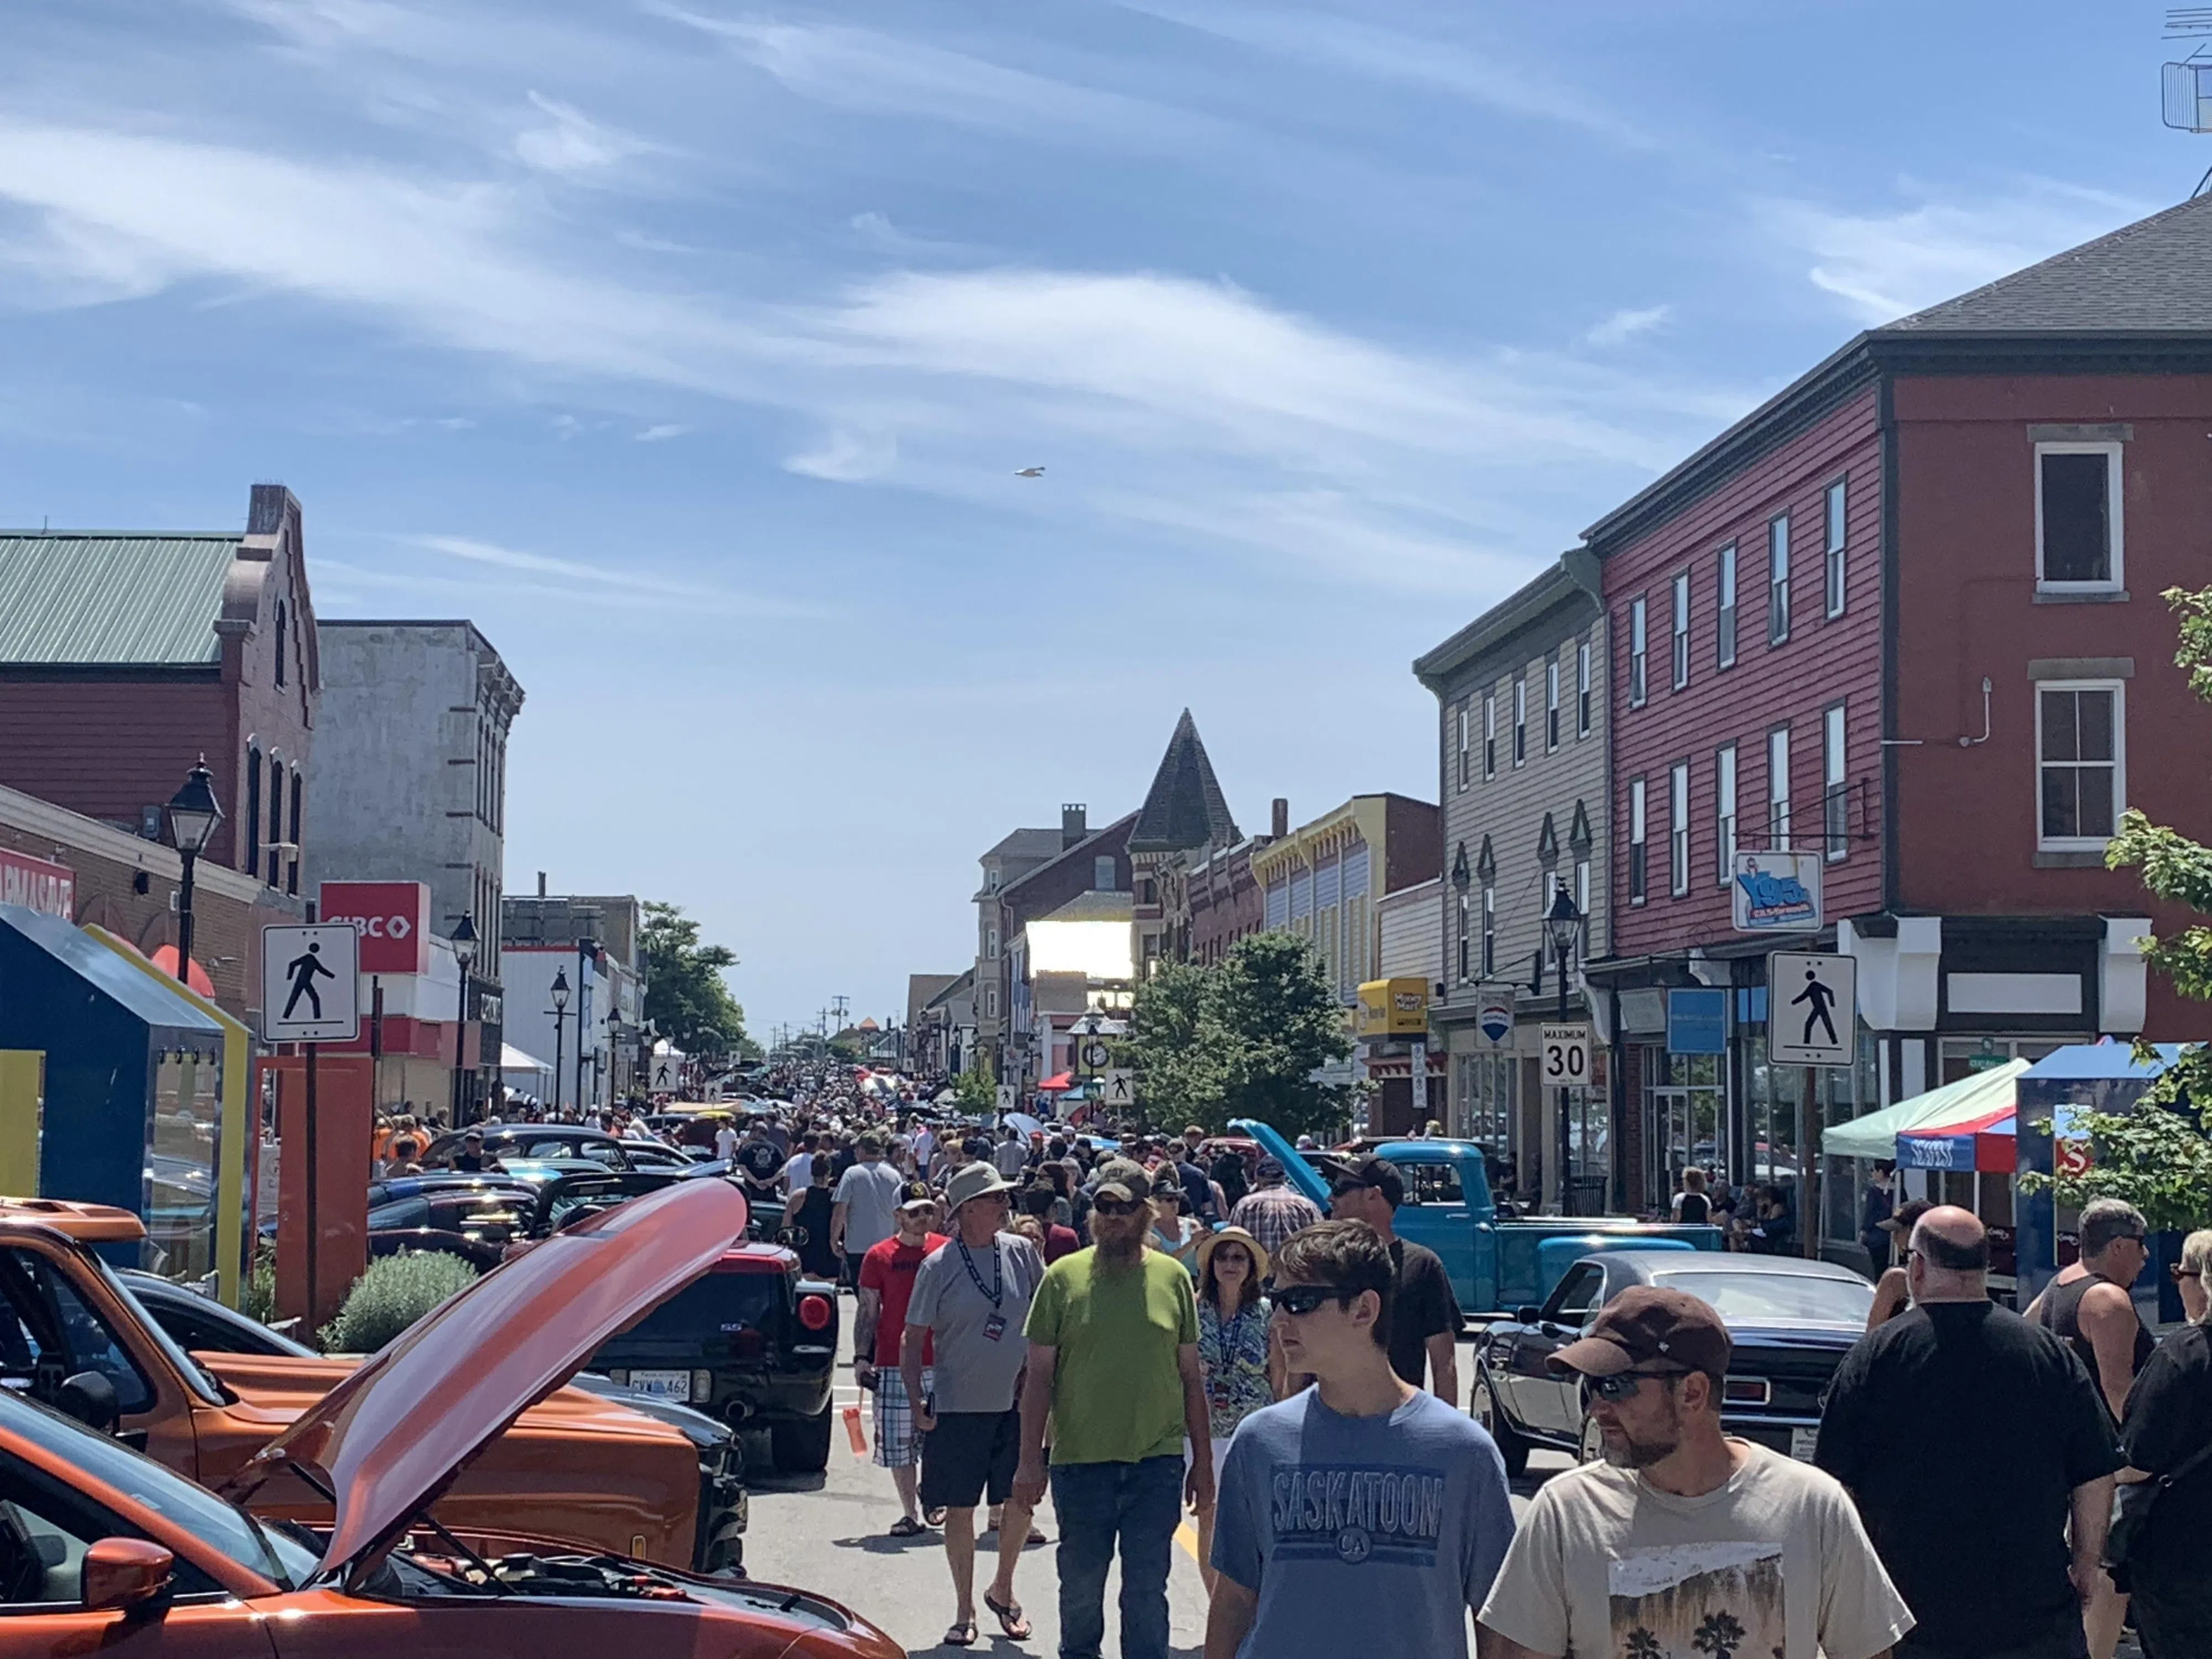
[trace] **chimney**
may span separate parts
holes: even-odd
[[[1287,799],[1279,797],[1273,799],[1271,805],[1271,837],[1279,840],[1287,837],[1289,830],[1289,804]]]
[[[1063,851],[1073,848],[1085,837],[1087,811],[1085,803],[1062,804],[1061,839]]]
[[[542,870],[537,872],[537,896],[542,899],[547,896],[547,873]]]

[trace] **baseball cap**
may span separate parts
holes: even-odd
[[[1381,1192],[1394,1208],[1402,1203],[1404,1195],[1403,1176],[1395,1164],[1380,1157],[1368,1156],[1346,1168],[1340,1166],[1332,1182],[1332,1193],[1340,1193],[1351,1188],[1370,1188]]]
[[[907,1209],[926,1205],[934,1205],[936,1200],[934,1192],[926,1181],[913,1181],[902,1184],[897,1208]]]
[[[1717,1311],[1707,1302],[1686,1291],[1650,1285],[1633,1285],[1625,1290],[1602,1310],[1585,1336],[1547,1357],[1552,1370],[1604,1377],[1633,1370],[1648,1375],[1703,1371],[1712,1377],[1726,1376],[1733,1341]]]
[[[1284,1179],[1286,1172],[1281,1160],[1271,1155],[1261,1157],[1255,1167],[1255,1176],[1261,1181]]]
[[[1912,1229],[1922,1217],[1936,1206],[1929,1200],[1910,1200],[1899,1206],[1892,1215],[1876,1224],[1877,1228],[1902,1238],[1909,1238]]]
[[[1096,1195],[1113,1195],[1125,1201],[1135,1201],[1150,1197],[1152,1180],[1141,1165],[1127,1158],[1114,1158],[1106,1161],[1100,1168],[1099,1182],[1094,1190]]]

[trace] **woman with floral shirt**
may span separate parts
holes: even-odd
[[[1269,1338],[1271,1305],[1260,1289],[1268,1273],[1268,1254],[1251,1232],[1231,1225],[1212,1232],[1199,1243],[1196,1252],[1199,1352],[1208,1409],[1217,1488],[1231,1436],[1246,1416],[1279,1399],[1285,1379],[1284,1366]],[[1215,1512],[1211,1505],[1198,1513],[1199,1558],[1209,1595],[1214,1581],[1211,1561]]]

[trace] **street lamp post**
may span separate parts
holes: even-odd
[[[1583,918],[1565,882],[1559,885],[1543,923],[1552,945],[1558,978],[1558,1019],[1562,1025],[1569,1020],[1567,961],[1578,937]],[[1570,1085],[1563,1079],[1559,1090],[1557,1141],[1557,1152],[1561,1215],[1569,1213],[1571,1149]]]
[[[471,968],[478,951],[478,935],[471,914],[465,912],[451,934],[451,942],[459,972],[459,998],[457,1013],[455,1059],[453,1082],[452,1125],[457,1130],[463,1126],[467,1101],[463,1061],[468,1013]]]
[[[576,1109],[580,1121],[585,1114],[585,1071],[587,1024],[590,1017],[591,998],[587,969],[588,957],[594,947],[594,942],[587,938],[580,938],[577,944],[578,957],[578,1036],[576,1047],[574,1090]]]
[[[182,868],[179,897],[179,957],[175,974],[179,981],[189,985],[189,969],[193,950],[193,902],[195,866],[223,817],[212,788],[212,777],[203,756],[166,808],[172,842],[180,856]]]
[[[557,969],[550,991],[556,1024],[556,1056],[552,1071],[553,1099],[548,1107],[556,1119],[559,1112],[562,1063],[565,1012],[570,998],[570,989],[564,969]]]

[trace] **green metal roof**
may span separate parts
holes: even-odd
[[[224,585],[240,539],[236,534],[158,534],[125,532],[0,532],[0,664],[201,664],[219,661],[220,642],[212,625],[221,613]]]

